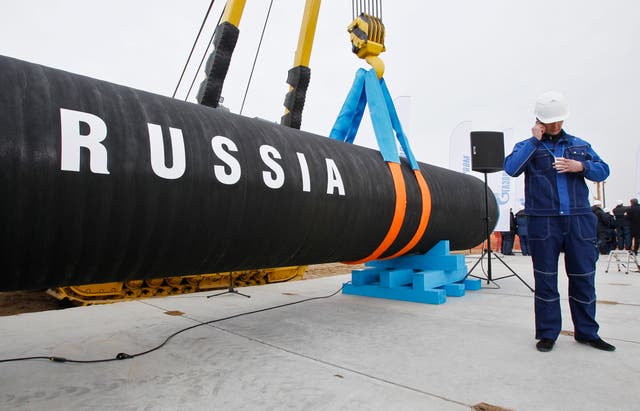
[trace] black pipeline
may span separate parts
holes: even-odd
[[[375,251],[386,237],[396,210],[398,183],[404,187],[407,199],[399,231],[380,258],[391,256],[406,247],[417,231],[423,212],[423,194],[410,167],[403,162],[395,179],[379,152],[261,120],[249,118],[6,57],[0,56],[0,290],[14,290],[259,268],[360,260]],[[467,249],[484,241],[484,184],[474,177],[422,163],[420,167],[431,198],[426,231],[406,253],[423,253],[440,240],[449,239],[452,249]],[[491,229],[498,217],[495,199],[489,203]]]

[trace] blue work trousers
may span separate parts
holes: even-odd
[[[503,255],[513,255],[514,236],[515,235],[510,232],[501,232],[502,242],[501,247],[501,251]]]
[[[598,338],[599,325],[596,321],[595,267],[598,256],[596,228],[597,217],[592,213],[578,215],[562,216],[529,216],[529,244],[534,268],[535,286],[535,311],[536,339],[547,339],[556,340],[561,330],[562,323],[561,316],[560,296],[558,292],[558,261],[560,252],[564,251],[565,267],[569,283],[568,296],[576,340],[593,340]]]
[[[618,250],[631,250],[631,243],[630,226],[619,226],[621,227],[616,227],[616,231],[617,245]]]
[[[530,251],[528,235],[519,235],[521,251],[523,256],[526,256],[530,255]]]

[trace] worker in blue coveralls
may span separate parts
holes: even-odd
[[[595,319],[596,311],[595,273],[598,256],[596,232],[596,218],[590,208],[589,193],[585,180],[602,181],[609,176],[609,167],[598,155],[586,141],[565,132],[562,124],[569,114],[568,105],[562,93],[551,91],[540,95],[535,106],[536,122],[532,129],[532,137],[516,144],[512,152],[505,158],[504,169],[510,176],[515,177],[525,172],[525,212],[527,216],[530,252],[532,257],[535,281],[535,295],[534,302],[537,349],[542,352],[551,351],[561,330],[561,308],[557,282],[559,253],[563,251],[569,284],[569,302],[574,328],[574,337],[576,341],[604,351],[614,351],[615,347],[602,340],[598,334],[599,326]]]

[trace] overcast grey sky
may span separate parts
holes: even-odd
[[[443,2],[404,0],[384,2],[383,19],[386,27],[385,78],[393,96],[411,96],[411,124],[405,124],[417,159],[431,164],[448,167],[448,138],[458,123],[472,120],[473,130],[512,130],[517,141],[530,136],[534,100],[539,93],[553,88],[563,92],[569,100],[572,115],[565,123],[565,130],[590,141],[598,153],[610,164],[612,172],[606,186],[607,206],[613,206],[616,199],[627,200],[637,192],[636,157],[640,142],[637,129],[640,62],[640,3],[630,0],[594,1],[562,0],[515,1],[503,0],[455,0]],[[87,0],[46,1],[24,0],[4,3],[0,8],[0,54],[38,63],[169,96],[172,92],[210,0],[171,1],[161,0],[99,2]],[[325,0],[322,4],[311,61],[312,77],[301,128],[327,136],[358,68],[368,66],[351,53],[346,27],[351,20],[351,1]],[[286,72],[292,65],[304,0],[275,0],[243,115],[278,121],[283,112],[282,102],[287,89]],[[240,37],[223,91],[226,107],[239,112],[269,2],[248,0],[240,26]],[[217,0],[204,38],[208,40],[225,2]],[[370,128],[365,123],[355,143],[373,146]],[[192,79],[197,62],[193,63],[185,78]],[[204,39],[196,53],[199,58],[206,43]],[[186,88],[181,89],[177,97],[184,98]],[[506,151],[510,152],[513,142],[506,142]]]

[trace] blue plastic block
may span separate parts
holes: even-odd
[[[384,271],[380,272],[380,286],[385,287],[393,287],[411,285],[414,272],[412,269],[401,269],[399,270],[392,270]]]
[[[352,284],[358,286],[366,285],[374,283],[379,281],[379,270],[375,269],[357,269],[352,271]]]
[[[443,304],[446,300],[446,296],[463,296],[466,290],[476,290],[481,288],[480,279],[465,279],[468,272],[463,255],[451,255],[449,241],[444,240],[439,242],[425,254],[404,256],[388,260],[379,260],[366,263],[367,268],[363,270],[353,270],[352,275],[352,283],[344,286],[343,293],[347,294],[433,304]]]
[[[447,275],[444,271],[440,270],[430,270],[428,271],[423,271],[417,272],[413,274],[413,288],[417,290],[423,290],[436,288],[441,286],[449,282]]]
[[[463,267],[465,263],[464,256],[462,255],[413,255],[409,256],[399,257],[402,261],[401,264],[424,270],[434,269],[441,270],[457,270]]]
[[[371,267],[382,269],[388,269],[411,268],[415,270],[442,270],[449,271],[466,269],[465,260],[464,255],[453,255],[449,254],[450,245],[448,240],[444,240],[439,242],[425,254],[417,255],[411,255],[403,256],[388,260],[380,260],[368,262],[364,265]]]
[[[457,270],[463,268],[465,265],[464,255],[437,256],[417,255],[412,255],[410,256],[404,256],[389,260],[374,261],[364,264],[368,267],[383,269],[389,269],[410,268],[418,270]]]
[[[445,284],[443,287],[445,291],[447,296],[456,297],[460,297],[465,295],[465,285],[462,283],[453,283],[449,284]]]
[[[428,256],[437,255],[449,255],[450,253],[450,242],[447,240],[442,240],[444,241],[440,241],[425,253],[424,255],[430,255]]]
[[[464,280],[464,283],[466,290],[477,290],[481,289],[481,280],[479,279],[472,278],[468,278]]]
[[[343,294],[363,296],[366,297],[392,299],[413,302],[432,304],[443,304],[446,300],[446,293],[444,289],[415,290],[406,286],[402,287],[386,288],[373,285],[355,286],[352,284],[345,284],[342,290]]]
[[[414,274],[413,281],[413,287],[416,289],[427,289],[440,287],[446,284],[458,282],[464,278],[466,274],[466,270],[445,271],[441,270],[428,270],[426,271],[421,271]]]

